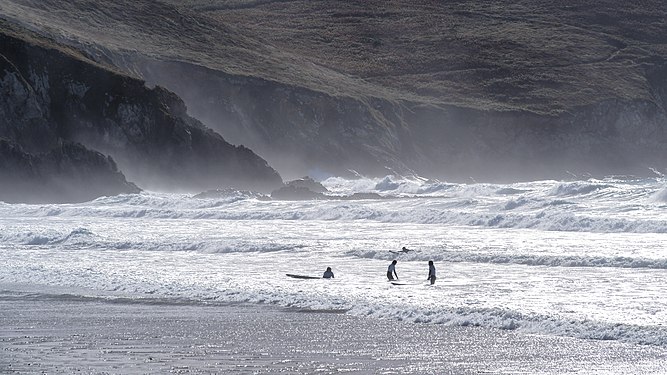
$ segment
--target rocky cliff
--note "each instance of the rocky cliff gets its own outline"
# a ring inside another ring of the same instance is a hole
[[[106,157],[100,153],[90,150],[79,144],[65,142],[45,153],[32,154],[26,152],[15,143],[0,138],[0,200],[10,203],[65,203],[86,201],[102,196],[116,195],[120,193],[137,193],[141,190],[132,183],[127,182],[123,174],[119,172],[115,163],[110,157]]]
[[[560,2],[527,0],[510,3],[499,1],[347,1],[215,1],[205,0],[117,1],[112,3],[92,0],[55,1],[9,0],[0,5],[2,17],[63,41],[90,58],[174,91],[183,98],[191,114],[235,143],[242,143],[259,152],[290,177],[320,172],[340,174],[352,169],[368,174],[415,173],[448,179],[507,180],[614,174],[645,174],[665,168],[667,65],[667,12],[662,1],[652,0],[638,4],[617,0]]]
[[[102,189],[104,184],[82,184],[80,190],[91,189],[88,193],[82,193],[81,200],[105,194],[137,191],[136,186],[117,179],[120,175],[118,169],[143,188],[188,191],[198,191],[225,186],[263,190],[269,191],[282,184],[280,176],[262,159],[245,147],[231,145],[219,135],[188,115],[184,103],[174,94],[160,87],[147,88],[142,81],[90,60],[77,51],[7,23],[2,23],[3,29],[0,33],[0,91],[4,94],[0,106],[0,136],[6,140],[5,150],[15,150],[7,153],[17,156],[16,163],[40,164],[27,172],[45,180],[74,180],[106,170],[109,181],[114,178],[119,182]],[[69,158],[77,162],[49,163],[48,159],[59,160]],[[76,200],[73,196],[64,194],[62,200]],[[100,159],[99,152],[113,157]],[[67,164],[67,171],[57,174]],[[79,144],[74,148],[63,144]]]

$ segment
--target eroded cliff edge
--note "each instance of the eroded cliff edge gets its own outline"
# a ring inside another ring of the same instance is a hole
[[[125,176],[143,188],[177,191],[198,191],[227,186],[267,191],[283,184],[280,176],[263,160],[246,147],[231,145],[218,134],[186,114],[186,106],[176,95],[160,87],[147,88],[142,81],[90,60],[77,51],[3,22],[0,34],[0,90],[3,96],[0,106],[0,136],[3,140],[3,195],[0,200],[15,201],[83,201],[99,196],[139,191],[137,186],[126,181]]]

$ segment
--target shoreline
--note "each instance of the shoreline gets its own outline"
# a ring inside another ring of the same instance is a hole
[[[12,296],[0,295],[0,373],[58,373],[117,374],[172,373],[302,374],[307,373],[330,374],[343,372],[357,374],[437,374],[524,373],[556,374],[561,373],[657,374],[667,372],[667,349],[661,347],[559,337],[530,335],[517,332],[473,327],[454,327],[358,317],[340,312],[302,311],[267,305],[221,305],[152,303],[65,299],[56,297],[44,298],[35,295],[17,294]]]

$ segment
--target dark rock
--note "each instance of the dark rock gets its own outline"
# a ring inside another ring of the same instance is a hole
[[[346,200],[371,200],[384,199],[388,199],[390,198],[383,197],[380,195],[376,193],[355,193],[353,194],[348,196],[344,196],[339,199]]]
[[[287,182],[286,185],[293,187],[303,187],[308,189],[311,191],[319,193],[326,193],[329,191],[322,184],[314,180],[308,176],[303,177],[303,178]]]
[[[271,192],[271,198],[278,200],[310,200],[327,199],[331,199],[322,193],[314,192],[305,187],[293,186],[284,186],[280,188]]]
[[[3,95],[0,105],[0,136],[20,145],[28,154],[49,153],[64,142],[76,142],[89,149],[111,155],[128,178],[145,188],[173,190],[202,190],[222,186],[231,186],[267,192],[283,184],[280,176],[263,160],[246,147],[230,145],[221,136],[187,115],[184,103],[174,94],[161,87],[147,88],[142,81],[120,73],[92,61],[74,50],[1,21],[0,44],[0,91]],[[84,168],[86,160],[81,159],[67,166]],[[92,171],[85,170],[81,174],[86,175]],[[103,165],[89,165],[93,168]]]
[[[114,161],[98,152],[92,151],[79,144],[66,142],[47,153],[43,154],[32,155],[25,152],[17,145],[6,140],[0,138],[0,201],[11,203],[81,202],[91,200],[101,196],[107,196],[125,193],[137,193],[141,191],[137,186],[126,181],[125,177],[118,170]]]

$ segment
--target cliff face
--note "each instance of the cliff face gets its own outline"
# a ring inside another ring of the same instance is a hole
[[[302,57],[302,77],[282,78],[290,72],[274,72],[274,86],[210,73],[207,80],[197,79],[196,67],[174,66],[183,75],[191,76],[201,90],[195,91],[169,78],[159,62],[143,62],[139,71],[151,81],[164,83],[190,103],[220,103],[211,109],[195,104],[191,111],[231,135],[246,129],[256,129],[260,138],[251,142],[253,148],[281,156],[275,143],[292,142],[311,162],[309,167],[336,168],[326,160],[341,160],[340,166],[368,173],[384,173],[387,167],[402,173],[411,172],[451,179],[504,180],[614,174],[648,175],[652,168],[664,170],[667,159],[667,107],[665,103],[667,60],[667,35],[659,30],[667,28],[667,9],[662,1],[647,1],[640,5],[616,0],[603,0],[593,5],[585,1],[556,2],[528,0],[511,3],[496,1],[395,1],[331,2],[314,1],[266,2],[242,1],[213,3],[205,0],[191,0],[180,7],[197,12],[225,24],[234,25],[281,51]],[[262,135],[280,130],[290,135],[266,141]],[[303,147],[309,144],[322,145],[319,153]],[[266,96],[253,92],[269,85]],[[252,116],[270,111],[270,116]],[[252,92],[253,101],[243,95]]]
[[[653,169],[664,170],[667,159],[667,115],[665,101],[667,84],[661,62],[646,69],[653,69],[646,88],[650,99],[610,99],[573,107],[566,111],[549,114],[518,110],[502,111],[452,105],[390,100],[383,98],[365,98],[341,97],[255,78],[231,76],[188,64],[139,59],[133,68],[149,81],[166,85],[191,104],[192,113],[236,142],[243,142],[253,149],[259,150],[281,170],[293,175],[322,172],[344,176],[351,169],[364,174],[379,175],[390,173],[407,174],[414,173],[454,180],[502,181],[599,176],[614,174],[650,176]]]
[[[187,115],[185,105],[176,95],[160,87],[150,89],[140,80],[119,73],[88,60],[79,53],[5,24],[6,30],[0,36],[0,88],[4,98],[0,103],[0,136],[19,146],[28,154],[45,154],[36,158],[43,161],[35,171],[43,174],[48,168],[44,158],[55,157],[57,152],[65,158],[73,155],[71,148],[60,146],[65,142],[78,142],[77,154],[89,154],[90,159],[78,158],[76,163],[66,163],[72,170],[78,168],[105,168],[111,177],[119,175],[115,163],[109,158],[107,164],[97,162],[97,151],[111,156],[116,160],[121,171],[144,188],[189,191],[198,191],[225,186],[258,189],[268,191],[282,184],[281,178],[265,161],[243,146],[232,146],[219,135]],[[94,190],[91,185],[91,192],[82,195],[82,199],[113,192],[114,188]],[[136,187],[125,189],[116,183],[116,192],[137,191]],[[63,181],[76,175],[75,170],[62,175]]]
[[[351,169],[367,174],[407,173],[410,169],[403,160],[401,147],[411,143],[401,119],[402,105],[375,98],[359,99],[346,96],[338,97],[305,88],[286,85],[254,77],[240,77],[189,64],[141,58],[127,57],[116,63],[125,69],[136,72],[150,83],[165,85],[189,103],[188,109],[194,116],[220,132],[232,142],[242,142],[252,149],[262,150],[262,154],[284,173],[297,176],[322,172],[338,175],[348,175]]]
[[[68,142],[57,134],[62,130],[56,121],[52,121],[51,106],[52,97],[49,93],[49,82],[39,75],[38,64],[25,65],[26,71],[21,71],[17,66],[16,54],[8,53],[13,47],[23,46],[23,41],[4,35],[0,35],[0,108],[0,200],[7,202],[43,203],[48,202],[76,202],[90,200],[100,196],[124,193],[136,193],[141,190],[132,183],[127,181],[112,159],[76,143]]]
[[[667,117],[664,110],[651,101],[610,101],[579,107],[571,113],[564,113],[557,116],[546,116],[523,112],[491,112],[457,108],[425,108],[412,112],[408,121],[419,124],[415,130],[415,142],[421,145],[425,160],[439,160],[441,164],[428,167],[448,175],[457,176],[462,180],[466,178],[497,181],[596,177],[611,175],[655,176],[653,169],[664,170],[667,159],[667,150],[664,145],[667,140]]]
[[[118,170],[114,161],[98,152],[92,151],[79,144],[65,143],[46,153],[34,154],[27,153],[17,145],[6,140],[0,138],[0,200],[10,203],[65,203],[86,201],[102,196],[116,195],[122,193],[137,193],[141,190],[133,184],[126,181],[125,177]]]
[[[645,174],[665,168],[667,65],[667,11],[662,1],[652,0],[638,4],[616,0],[604,0],[592,5],[585,1],[574,0],[565,5],[547,0],[521,0],[510,5],[500,1],[360,1],[338,2],[300,0],[288,1],[120,1],[73,0],[65,3],[54,0],[10,0],[0,5],[0,14],[14,22],[26,24],[40,34],[54,36],[93,59],[175,92],[188,104],[189,113],[234,143],[244,144],[264,156],[283,173],[292,177],[319,172],[343,175],[349,168],[367,174],[414,173],[454,180],[506,180],[613,174]]]

